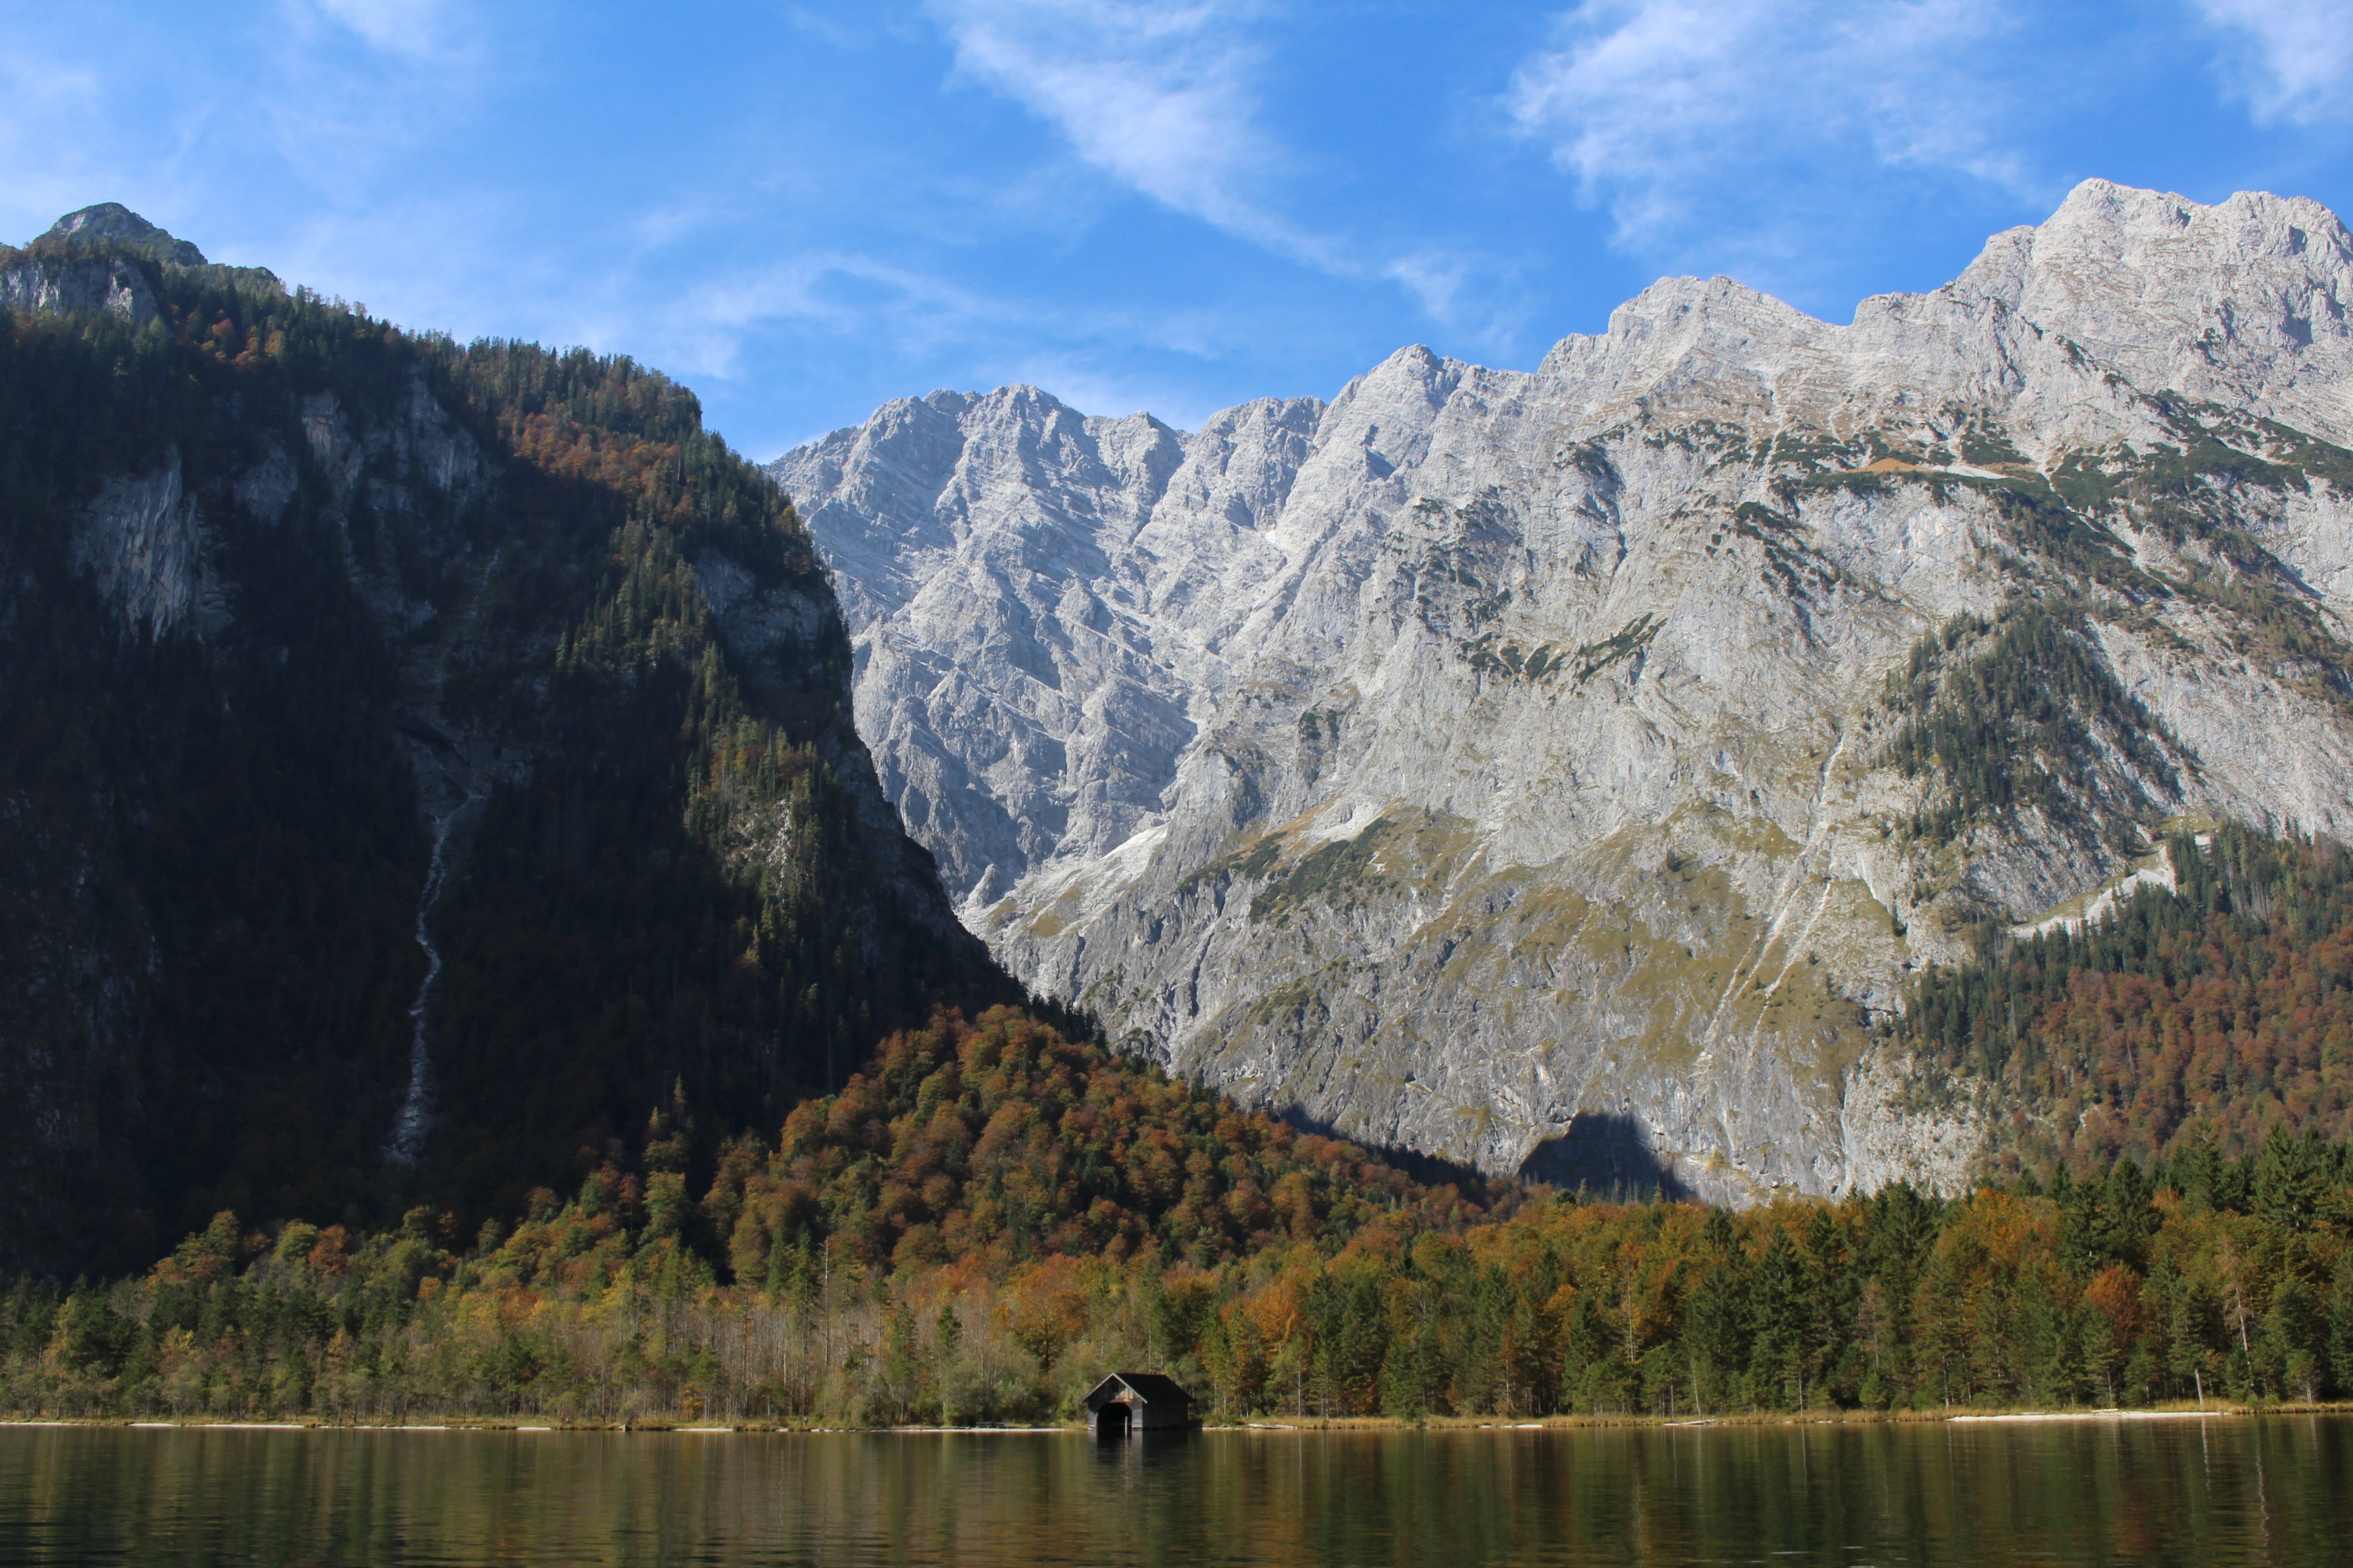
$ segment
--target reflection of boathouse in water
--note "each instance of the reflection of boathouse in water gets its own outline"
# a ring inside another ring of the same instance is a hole
[[[1085,1396],[1090,1434],[1104,1437],[1125,1436],[1134,1432],[1184,1429],[1191,1425],[1190,1396],[1169,1377],[1158,1373],[1118,1373],[1107,1376]]]

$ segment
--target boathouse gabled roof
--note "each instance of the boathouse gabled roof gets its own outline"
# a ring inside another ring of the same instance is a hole
[[[1103,1378],[1086,1396],[1085,1402],[1090,1409],[1118,1397],[1123,1387],[1146,1405],[1190,1405],[1190,1395],[1166,1374],[1140,1373],[1116,1373]]]

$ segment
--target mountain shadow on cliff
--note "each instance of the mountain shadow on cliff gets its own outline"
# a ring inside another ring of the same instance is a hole
[[[1590,1197],[1618,1200],[1651,1197],[1678,1202],[1694,1196],[1670,1164],[1660,1158],[1641,1121],[1627,1113],[1579,1112],[1562,1134],[1540,1142],[1524,1161],[1517,1173],[1522,1181],[1543,1183]]]

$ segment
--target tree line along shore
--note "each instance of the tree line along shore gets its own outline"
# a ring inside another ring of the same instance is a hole
[[[512,1226],[492,1218],[462,1241],[448,1212],[423,1205],[372,1234],[301,1222],[255,1228],[225,1213],[141,1276],[109,1282],[17,1280],[0,1296],[0,1409],[55,1418],[881,1426],[1058,1424],[1103,1369],[1140,1364],[1176,1374],[1208,1422],[1738,1415],[2311,1405],[2353,1394],[2353,1157],[2346,1143],[2280,1131],[2234,1155],[2190,1127],[2161,1160],[1998,1180],[1954,1200],[1898,1185],[1838,1202],[1781,1201],[1739,1212],[1669,1200],[1604,1202],[1505,1183],[1424,1184],[1346,1142],[1305,1134],[1003,1008],[893,1035],[864,1074],[793,1110],[776,1141],[729,1140],[699,1173],[683,1112],[656,1112],[633,1159],[598,1165],[568,1197],[541,1189]]]
[[[1867,1410],[1852,1409],[1725,1412],[1698,1416],[1638,1412],[1562,1414],[1525,1420],[1473,1415],[1252,1417],[1204,1420],[1146,1437],[1206,1434],[1335,1436],[1398,1433],[1653,1431],[1807,1426],[1857,1427],[2172,1423],[2248,1418],[2298,1419],[2353,1415],[2353,1401],[2180,1404],[2135,1408]],[[63,1416],[0,1416],[0,1429],[167,1430],[184,1432],[246,1432],[669,1436],[1061,1436],[1088,1435],[1083,1419],[1071,1418],[1042,1426],[975,1422],[959,1425],[829,1426],[809,1419],[775,1423],[755,1419],[713,1424],[672,1415],[611,1424],[525,1416],[460,1415],[439,1420],[241,1419],[233,1417]]]

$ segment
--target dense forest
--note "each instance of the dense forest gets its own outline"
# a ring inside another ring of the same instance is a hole
[[[598,1168],[568,1200],[542,1190],[511,1229],[492,1221],[466,1242],[430,1207],[368,1237],[301,1222],[250,1231],[226,1212],[143,1277],[110,1285],[18,1283],[0,1305],[0,1405],[54,1414],[353,1419],[439,1415],[614,1422],[954,1423],[1058,1420],[1106,1367],[1162,1365],[1196,1388],[1213,1419],[2119,1405],[2170,1401],[2312,1401],[2353,1391],[2353,1149],[2279,1131],[2235,1159],[2194,1134],[2151,1172],[2132,1162],[1938,1200],[1903,1185],[1839,1203],[1782,1202],[1737,1214],[1682,1203],[1599,1204],[1536,1190],[1424,1185],[1347,1144],[1303,1134],[1004,1009],[892,1036],[866,1073],[794,1109],[776,1141],[731,1140],[708,1184],[688,1182],[689,1130],[669,1108],[652,1115],[637,1161]]]
[[[1978,825],[2031,812],[2082,843],[2125,849],[2142,842],[2142,823],[2179,799],[2179,787],[2161,729],[2141,703],[2126,692],[2091,642],[2081,606],[2021,597],[2004,607],[1992,621],[1964,613],[1915,644],[1905,668],[1889,674],[1885,700],[1902,722],[1882,756],[1908,778],[1928,777],[1938,787],[1904,825],[1907,837],[1936,848],[1951,844]]]
[[[74,310],[0,309],[0,1267],[139,1268],[219,1208],[356,1228],[429,1200],[472,1215],[516,1212],[533,1184],[572,1184],[629,1139],[646,1106],[677,1089],[702,1111],[704,1170],[722,1135],[772,1126],[805,1094],[837,1087],[883,1032],[922,1020],[934,1002],[1019,998],[978,945],[954,925],[925,855],[903,837],[849,722],[847,645],[807,536],[774,484],[703,428],[695,399],[627,359],[406,332],[261,272],[194,264],[174,241],[48,237],[0,252],[0,279],[99,279],[118,306]],[[414,1021],[427,958],[417,938],[422,906],[436,831],[449,835],[447,891],[422,910],[447,972],[427,997],[430,1078],[415,1149],[391,1147],[409,1093]],[[765,640],[722,637],[710,585],[780,608]]]
[[[1991,1182],[1957,1198],[1909,1189],[1730,1212],[1414,1173],[1107,1054],[1025,1000],[949,916],[929,866],[883,806],[847,715],[848,650],[806,533],[773,485],[706,431],[690,394],[623,359],[405,333],[353,308],[120,237],[0,250],[0,268],[94,264],[140,308],[0,314],[0,1063],[13,1091],[0,1105],[0,1408],[59,1415],[868,1423],[1054,1420],[1109,1365],[1169,1368],[1221,1419],[1883,1409],[2353,1398],[2353,858],[2329,840],[2228,826],[2166,840],[2165,874],[2086,929],[1983,935],[1976,962],[1921,978],[1882,1038],[2001,1103]],[[1952,804],[1907,827],[1941,848],[1991,816],[2034,810],[2108,840],[2172,799],[2165,740],[2094,659],[2069,613],[2033,605],[1945,628],[1890,688],[1898,766],[1944,776]],[[178,584],[112,589],[90,522],[134,479]],[[2109,754],[2128,764],[2072,803],[2050,780]],[[414,1083],[430,1089],[415,1150],[390,1136]],[[410,1074],[421,997],[430,1081]],[[428,991],[423,928],[447,963]],[[768,607],[730,634],[723,605]]]
[[[2152,869],[2168,872],[2175,890],[2146,881],[2103,919],[2015,940],[1994,929],[1984,932],[1979,962],[1934,972],[1915,984],[1891,1035],[1945,1067],[1996,1087],[2010,1117],[2000,1138],[2010,1170],[2178,1159],[2200,1138],[2234,1158],[2252,1154],[2282,1126],[2338,1141],[2353,1138],[2353,857],[2327,837],[2269,835],[2232,823],[2209,834],[2174,833]]]

